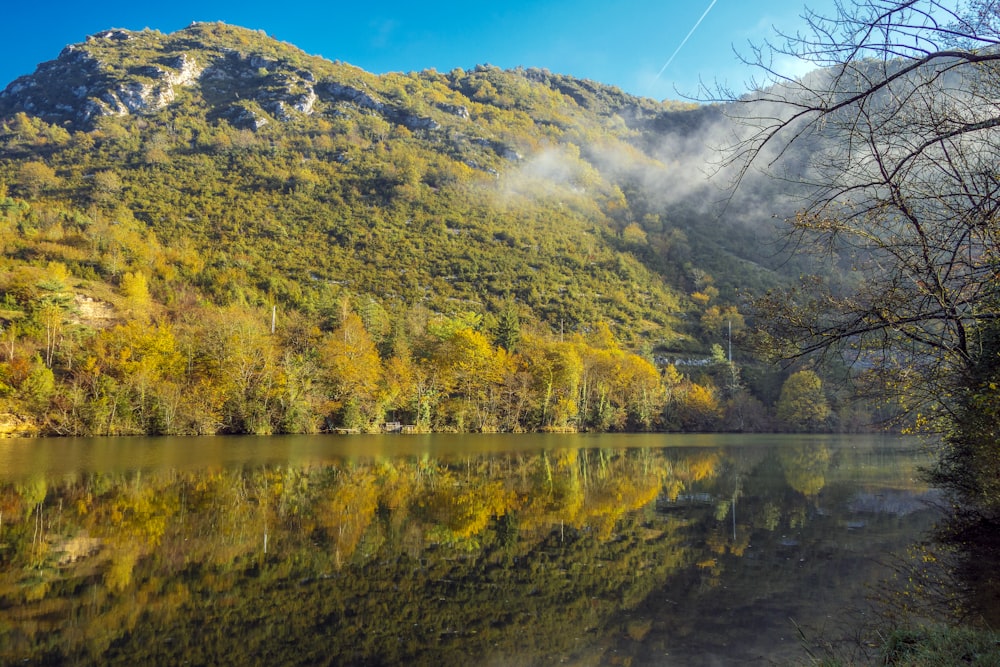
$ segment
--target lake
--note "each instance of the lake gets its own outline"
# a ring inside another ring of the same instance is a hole
[[[849,646],[874,613],[870,598],[894,595],[888,584],[895,565],[935,521],[934,494],[917,476],[928,457],[916,440],[881,436],[701,435],[424,435],[0,440],[0,664],[433,665],[647,665],[806,664],[827,645]]]

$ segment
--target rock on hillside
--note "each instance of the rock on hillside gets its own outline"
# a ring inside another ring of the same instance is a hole
[[[55,60],[41,64],[34,73],[17,79],[0,92],[0,117],[22,111],[51,123],[75,129],[90,129],[101,117],[150,114],[160,111],[176,99],[183,89],[191,89],[208,103],[211,115],[242,129],[258,129],[273,121],[283,122],[314,113],[318,102],[329,104],[346,103],[378,113],[413,130],[438,128],[438,122],[383,100],[361,82],[344,81],[331,74],[332,63],[246,29],[219,24],[196,23],[183,30],[167,35],[154,31],[107,30],[88,37],[85,43],[67,46]],[[468,116],[468,111],[443,105],[440,112],[459,117]]]
[[[750,282],[770,283],[770,254],[754,228],[730,214],[723,221],[706,210],[720,198],[701,173],[708,142],[703,127],[716,121],[720,113],[631,96],[611,86],[535,69],[502,70],[485,64],[466,70],[372,74],[345,63],[311,55],[260,32],[219,23],[195,23],[177,32],[106,30],[73,45],[0,91],[0,179],[12,197],[31,202],[47,242],[61,233],[76,244],[57,255],[84,273],[96,270],[82,258],[91,248],[65,230],[91,216],[68,212],[55,226],[53,209],[66,203],[113,220],[125,212],[163,241],[190,243],[189,255],[206,255],[210,264],[184,263],[184,275],[221,301],[282,289],[298,304],[335,287],[389,299],[426,302],[442,312],[459,304],[498,304],[513,292],[546,321],[591,323],[601,317],[669,336],[684,297],[711,277],[724,298],[731,299]],[[771,207],[731,206],[732,211],[761,211],[770,225]]]
[[[102,116],[146,113],[161,109],[174,100],[177,88],[196,83],[203,70],[194,58],[185,53],[172,54],[161,58],[158,64],[122,71],[96,55],[90,45],[97,42],[122,42],[140,38],[142,34],[123,30],[108,30],[89,37],[86,44],[67,46],[56,60],[41,64],[33,75],[20,77],[0,93],[0,106],[7,111],[24,111],[50,122],[64,125],[87,126]]]

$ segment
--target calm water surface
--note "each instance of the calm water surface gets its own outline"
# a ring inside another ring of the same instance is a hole
[[[923,535],[936,516],[926,503],[936,495],[918,479],[917,467],[928,462],[917,441],[886,437],[661,435],[435,435],[0,441],[0,664],[221,664],[625,665],[808,664],[816,645],[851,637],[869,610],[870,592],[892,571],[888,565]]]

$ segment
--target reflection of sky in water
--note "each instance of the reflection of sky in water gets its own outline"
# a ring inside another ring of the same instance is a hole
[[[0,648],[0,661],[43,658],[40,647],[50,642],[71,661],[100,663],[138,651],[145,661],[237,662],[248,659],[282,662],[323,649],[334,662],[465,664],[514,656],[525,662],[631,659],[634,664],[713,664],[761,658],[779,661],[805,658],[793,624],[826,641],[865,609],[868,585],[886,572],[875,556],[906,549],[933,518],[923,502],[933,494],[916,480],[916,466],[925,461],[909,441],[886,438],[811,436],[531,435],[505,436],[434,435],[46,440],[0,442],[0,518]],[[218,655],[176,642],[180,635],[233,648]]]

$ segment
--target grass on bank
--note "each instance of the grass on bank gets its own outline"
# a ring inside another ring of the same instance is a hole
[[[989,667],[1000,666],[1000,633],[988,630],[963,627],[931,626],[932,627],[903,628],[892,630],[886,637],[874,658],[873,664],[901,667],[954,667],[958,666]],[[823,667],[844,667],[858,663],[849,660],[829,659],[817,663]]]
[[[882,649],[883,664],[896,666],[947,667],[958,665],[1000,666],[1000,634],[993,631],[963,627],[953,628],[937,626],[927,628],[897,629],[889,635]]]

